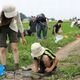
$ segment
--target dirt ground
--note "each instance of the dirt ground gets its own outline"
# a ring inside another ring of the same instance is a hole
[[[77,39],[77,40],[71,43],[70,43],[64,47],[60,49],[60,50],[56,52],[56,55],[58,59],[59,60],[63,61],[71,55],[71,56],[74,55],[80,56],[80,38]],[[80,80],[80,73],[79,75],[74,77],[74,80]],[[66,64],[61,64],[63,65],[59,64],[58,65],[58,66],[62,65],[60,66],[66,66],[68,63]],[[78,64],[80,67],[80,61],[79,59]],[[78,61],[76,60],[75,60],[76,62]],[[71,63],[69,63],[69,64],[70,64]]]
[[[65,60],[69,55],[73,54],[80,55],[80,39],[75,40],[74,42],[70,43],[65,46],[61,48],[59,48],[61,49],[56,52],[56,57],[57,55],[58,60]],[[20,79],[21,75],[20,77],[19,73],[17,77],[16,75],[16,79],[1,79],[3,80],[50,80],[52,79],[48,79],[48,76],[47,79],[46,78],[42,79],[44,78],[39,79],[40,77],[40,75],[39,74],[35,76],[33,73],[34,77],[36,78],[30,77],[29,78],[27,77],[33,74],[31,73],[24,71],[23,72],[24,78],[22,78]],[[80,80],[80,75],[79,75],[75,77],[74,76],[74,80]],[[28,66],[28,68],[33,67],[33,65],[29,65],[31,66]],[[67,66],[64,64],[63,64],[63,65]],[[60,65],[59,63],[58,65]],[[42,74],[41,76],[43,76]],[[80,63],[79,64],[80,66]],[[27,74],[27,75],[26,76],[26,74]],[[53,80],[54,80],[54,79],[53,78]]]
[[[77,55],[79,53],[80,55],[80,39],[77,39],[77,40],[73,42],[68,44],[56,52],[56,57],[57,55],[58,60],[63,60],[69,56],[70,54],[75,52],[76,50]]]

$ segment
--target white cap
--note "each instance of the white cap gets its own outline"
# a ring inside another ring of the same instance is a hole
[[[13,5],[7,5],[3,6],[3,9],[2,9],[4,12],[5,17],[10,18],[11,18],[17,15],[16,7]]]
[[[44,53],[45,49],[45,48],[40,45],[40,43],[36,43],[38,42],[34,43],[31,45],[31,56],[34,57],[39,57],[40,56]]]

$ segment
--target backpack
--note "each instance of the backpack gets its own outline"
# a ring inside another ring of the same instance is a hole
[[[38,23],[42,22],[46,22],[46,18],[44,14],[39,14],[38,16],[37,14],[36,22]]]

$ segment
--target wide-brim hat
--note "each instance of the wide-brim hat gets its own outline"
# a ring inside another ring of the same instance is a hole
[[[10,18],[15,17],[17,14],[18,13],[15,6],[13,5],[7,5],[3,6],[3,9],[2,9],[4,13],[5,17]]]
[[[31,56],[34,57],[38,57],[42,55],[44,53],[45,49],[46,48],[42,47],[39,43],[33,43],[31,47]]]

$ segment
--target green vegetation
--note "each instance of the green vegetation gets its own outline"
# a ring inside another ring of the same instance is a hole
[[[49,48],[55,53],[58,49],[58,47],[62,47],[68,43],[73,41],[74,40],[75,40],[76,35],[79,34],[80,34],[80,29],[75,27],[76,28],[71,28],[70,26],[70,22],[65,22],[62,24],[62,28],[65,36],[66,34],[68,37],[69,38],[64,38],[63,40],[58,42],[57,44],[55,43],[54,42],[54,35],[52,35],[52,27],[55,23],[54,22],[50,22],[49,25],[48,33],[48,37],[47,38],[49,39],[45,40],[40,41],[40,42],[44,47],[48,47]],[[18,46],[19,50],[20,58],[20,64],[21,66],[25,66],[31,63],[32,61],[31,62],[30,50],[31,44],[37,41],[36,36],[36,35],[32,36],[28,36],[24,37],[26,38],[27,44],[25,46],[21,46],[23,45],[19,42]],[[11,57],[12,57],[12,53],[8,53],[7,56],[8,54],[8,60],[6,61],[10,64],[8,65],[13,65],[12,61],[13,63],[13,61]],[[25,28],[28,28],[29,27],[28,23],[25,23],[23,24]]]
[[[49,22],[49,26],[47,40],[43,40],[39,42],[45,47],[46,47],[50,48],[54,53],[58,50],[58,47],[62,47],[67,44],[75,40],[76,39],[76,35],[80,34],[80,29],[76,27],[72,28],[70,26],[70,22],[65,22],[62,24],[62,28],[65,36],[66,35],[69,37],[62,39],[64,40],[60,41],[56,44],[54,41],[54,35],[52,35],[52,26],[56,23],[54,22]],[[54,73],[55,77],[53,76],[48,80],[54,80],[52,79],[57,80],[57,79],[62,80],[71,80],[73,76],[78,75],[76,74],[80,74],[79,71],[80,73],[80,67],[73,64],[70,64],[70,63],[74,63],[76,58],[78,57],[74,56],[76,57],[72,56],[70,56],[69,59],[64,60],[66,61],[60,61],[60,64],[66,63],[65,64],[69,63],[69,64],[67,67],[65,66],[61,67],[63,66],[59,67],[59,69],[55,74]],[[19,41],[18,46],[19,50],[20,62],[20,66],[26,66],[32,63],[31,54],[30,56],[31,50],[30,52],[31,44],[37,41],[36,36],[36,35],[32,36],[27,36],[25,37],[27,42],[27,43],[24,47]],[[7,53],[7,63],[9,66],[9,68],[13,66],[13,58],[12,53]],[[28,23],[24,23],[26,24],[23,24],[25,28],[28,28],[29,27]],[[63,78],[61,78],[62,75]],[[79,57],[78,60],[80,57],[80,55]],[[62,79],[59,79],[60,78]]]

